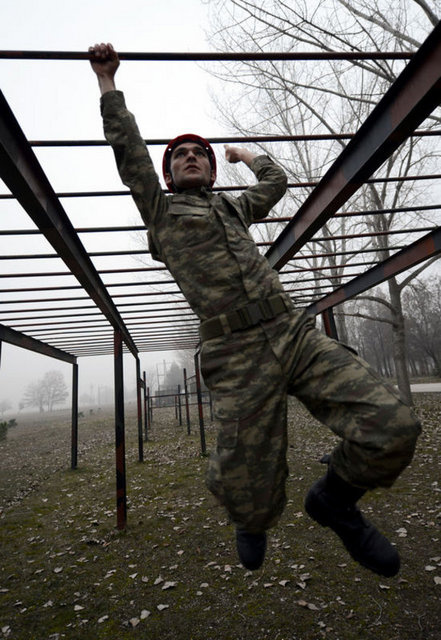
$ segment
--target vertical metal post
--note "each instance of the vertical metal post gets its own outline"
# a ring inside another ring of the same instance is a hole
[[[181,386],[179,383],[177,389],[178,407],[178,411],[179,425],[182,426],[182,414],[181,395]]]
[[[148,440],[149,420],[147,396],[148,389],[146,383],[146,374],[144,370],[143,374],[144,388],[143,387],[144,405],[144,439],[147,443]]]
[[[190,415],[189,406],[189,397],[188,392],[187,373],[185,367],[183,370],[184,382],[185,404],[186,410],[187,430],[187,434],[190,435],[191,431]]]
[[[71,469],[73,470],[77,469],[78,453],[78,364],[74,362],[72,372],[72,406],[71,429]]]
[[[199,351],[197,351],[194,356],[195,370],[197,392],[197,396],[199,419],[200,432],[201,448],[201,452],[204,456],[206,453],[206,446],[205,437],[204,422],[202,400],[201,385],[200,380],[199,357]]]
[[[322,316],[326,335],[338,341],[338,334],[337,330],[334,316],[332,308],[328,308],[322,312]]]
[[[147,402],[149,417],[149,422],[150,428],[152,427],[153,419],[153,399],[150,393],[150,388],[148,388],[147,397]]]
[[[123,359],[122,336],[121,331],[114,329],[114,379],[115,401],[115,433],[116,455],[116,479],[117,501],[117,529],[124,529],[127,521],[127,506],[126,483],[125,460],[125,434],[124,411],[123,369]]]
[[[143,448],[142,425],[142,411],[141,392],[142,384],[140,366],[140,361],[138,357],[136,359],[136,382],[137,404],[137,415],[138,437],[138,461],[143,462]]]

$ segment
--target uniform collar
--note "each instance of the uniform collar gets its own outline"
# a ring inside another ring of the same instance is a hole
[[[210,200],[214,195],[211,189],[208,187],[202,186],[204,187],[200,187],[184,190],[179,192],[175,195],[181,195],[196,196],[208,199]]]

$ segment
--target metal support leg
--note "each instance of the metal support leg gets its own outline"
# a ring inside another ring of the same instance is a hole
[[[191,431],[190,413],[189,406],[189,395],[188,393],[187,374],[185,367],[183,370],[184,380],[185,405],[186,408],[187,434],[190,435]]]
[[[204,456],[206,453],[206,447],[205,436],[204,421],[203,412],[202,397],[200,377],[199,360],[199,352],[197,351],[194,357],[195,369],[197,392],[198,407],[199,419],[200,432],[201,448],[201,452]]]
[[[138,461],[142,463],[144,459],[143,452],[143,445],[142,422],[142,407],[141,392],[142,384],[139,358],[136,358],[136,381],[137,403],[137,414],[138,436]]]
[[[78,364],[73,364],[72,377],[72,407],[71,430],[71,469],[73,470],[77,469],[78,453]]]
[[[119,330],[114,330],[114,365],[115,409],[115,432],[116,454],[116,472],[117,506],[117,529],[124,529],[127,522],[127,503],[126,484],[125,461],[125,433],[124,410],[123,371],[122,333]]]

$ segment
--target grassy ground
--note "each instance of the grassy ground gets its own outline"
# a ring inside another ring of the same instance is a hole
[[[189,437],[167,409],[157,413],[150,441],[145,446],[145,463],[138,463],[135,418],[127,416],[127,477],[129,501],[127,530],[116,530],[113,418],[109,415],[88,415],[80,425],[79,469],[69,470],[70,430],[68,419],[21,420],[0,446],[0,525],[1,547],[0,590],[0,638],[27,640],[86,639],[270,640],[439,640],[441,636],[441,460],[441,396],[421,393],[414,397],[425,427],[414,461],[390,492],[372,492],[362,500],[364,511],[398,544],[404,565],[398,578],[382,579],[356,565],[329,531],[319,528],[303,512],[303,497],[312,482],[324,471],[317,461],[332,446],[333,438],[294,401],[290,408],[289,503],[280,525],[271,532],[270,546],[264,568],[252,574],[239,566],[233,543],[233,531],[203,485],[203,477],[207,459],[199,455],[199,438],[195,428]],[[207,427],[208,447],[214,443],[214,429]]]

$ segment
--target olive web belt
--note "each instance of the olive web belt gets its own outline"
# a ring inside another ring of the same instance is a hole
[[[260,322],[270,320],[279,315],[287,311],[290,307],[285,298],[282,294],[278,294],[256,302],[251,303],[227,313],[220,315],[202,322],[200,329],[200,335],[202,340],[208,340],[219,336],[246,329],[256,325]]]

